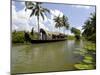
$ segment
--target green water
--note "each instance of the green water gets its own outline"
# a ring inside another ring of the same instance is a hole
[[[73,52],[78,48],[82,48],[83,46],[86,42],[81,41],[83,40],[79,41],[72,40],[69,40],[65,41],[50,43],[36,44],[24,45],[14,45],[12,46],[11,55],[12,53],[11,57],[12,61],[11,59],[11,69],[12,73],[22,73],[37,72],[41,72],[56,71],[62,71],[67,70],[65,71],[71,70],[75,70],[74,66],[73,65],[78,62],[82,59],[80,56],[76,56]]]

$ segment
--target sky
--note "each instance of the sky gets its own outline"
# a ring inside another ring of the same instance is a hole
[[[48,3],[43,3],[41,6],[50,10],[50,14],[47,14],[47,16],[45,16],[45,20],[42,19],[40,15],[40,28],[42,28],[48,31],[55,32],[62,32],[64,31],[64,28],[61,28],[60,31],[59,30],[58,28],[55,28],[55,23],[53,19],[54,19],[54,16],[62,16],[64,15],[68,17],[68,21],[70,25],[70,29],[71,27],[75,27],[81,30],[83,25],[84,25],[84,22],[89,18],[91,13],[95,12],[95,6],[78,5],[76,5],[62,4]],[[31,31],[32,27],[34,27],[34,29],[36,32],[38,28],[37,25],[37,20],[36,16],[29,17],[31,13],[31,10],[29,10],[25,11],[25,3],[20,1],[12,1],[12,31],[14,30],[21,31],[25,30],[27,31]],[[71,34],[70,30],[65,30],[66,35],[67,34]]]

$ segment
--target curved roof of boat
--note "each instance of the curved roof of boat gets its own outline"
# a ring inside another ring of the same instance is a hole
[[[48,36],[49,34],[52,35],[58,35],[63,33],[56,32],[52,32],[45,30],[41,28],[40,30],[46,31],[45,32]]]

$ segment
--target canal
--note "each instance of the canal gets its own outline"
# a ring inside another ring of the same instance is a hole
[[[27,73],[42,72],[57,71],[64,71],[75,70],[74,66],[73,65],[78,62],[82,59],[80,56],[76,56],[73,52],[77,49],[80,48],[84,47],[83,46],[86,42],[81,41],[83,40],[78,41],[72,40],[68,40],[66,41],[57,42],[49,43],[38,44],[20,45],[14,45],[12,46],[11,55],[11,72],[14,73]]]

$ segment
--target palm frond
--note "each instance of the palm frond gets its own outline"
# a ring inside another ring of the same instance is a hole
[[[39,11],[41,10],[35,9],[35,16],[39,16],[40,12]]]
[[[43,11],[46,12],[50,13],[50,10],[46,9],[48,8],[43,8]]]
[[[42,12],[40,13],[44,21],[44,14]]]
[[[34,3],[31,1],[25,1],[25,5],[26,7],[25,11],[28,9],[33,9]]]
[[[31,14],[30,15],[31,18],[35,13],[35,9],[33,9]]]

